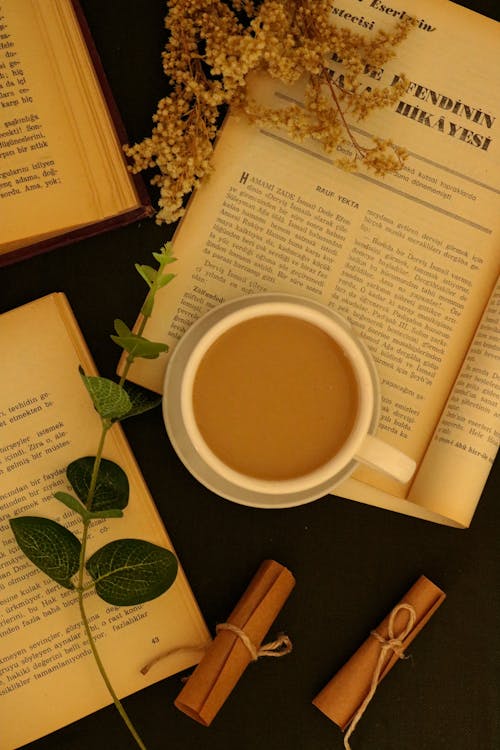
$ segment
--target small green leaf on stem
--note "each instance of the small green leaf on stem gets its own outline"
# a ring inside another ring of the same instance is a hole
[[[92,399],[95,408],[99,415],[104,419],[119,419],[130,410],[130,402],[127,394],[123,388],[117,383],[107,378],[85,375],[80,368],[80,373],[83,381]]]
[[[157,271],[148,265],[140,264],[136,263],[135,267],[137,271],[146,282],[150,288],[155,283],[157,275]]]
[[[107,459],[101,459],[94,492],[91,510],[92,512],[112,510],[122,510],[127,507],[129,498],[129,482],[126,474],[119,465]],[[88,499],[95,460],[95,457],[82,457],[70,463],[66,470],[68,480],[79,499],[86,505]]]
[[[150,317],[153,309],[156,292],[163,287],[172,281],[175,276],[174,274],[164,274],[164,269],[166,265],[175,261],[176,259],[172,254],[172,245],[168,241],[159,252],[153,254],[154,259],[158,262],[158,268],[156,272],[148,266],[136,266],[137,270],[146,281],[150,288],[143,305],[141,309],[141,313],[145,319]]]
[[[68,508],[74,511],[80,515],[84,518],[86,518],[88,514],[86,509],[79,500],[68,493],[64,492],[54,492],[54,497],[62,503]]]
[[[86,523],[94,519],[113,518],[119,518],[123,517],[123,511],[119,509],[114,509],[95,511],[88,511],[85,506],[80,503],[81,502],[68,493],[62,492],[58,492],[53,495],[68,508],[79,514]]]
[[[75,535],[63,526],[52,520],[43,517],[25,516],[10,519],[10,524],[18,545],[25,555],[41,570],[52,579],[67,589],[75,589],[70,579],[78,572],[81,544]]]
[[[157,282],[157,289],[159,289],[165,286],[169,283],[175,278],[175,274],[163,274],[165,275],[161,276]]]
[[[111,335],[111,339],[119,346],[129,353],[133,358],[137,357],[149,359],[157,358],[160,354],[168,350],[168,345],[158,342],[153,342],[140,335],[133,333],[123,321],[117,319],[115,322],[115,330],[118,335]]]
[[[86,563],[86,569],[94,581],[97,594],[106,602],[118,606],[139,604],[158,597],[172,585],[176,577],[178,564],[174,554],[168,550],[146,541],[137,539],[120,539],[107,544],[92,555]]]
[[[173,249],[172,244],[169,240],[168,242],[163,245],[160,251],[154,252],[152,254],[154,258],[158,263],[160,267],[176,261],[176,258],[172,254]]]
[[[123,511],[118,509],[108,509],[110,510],[94,511],[88,512],[88,516],[89,520],[95,519],[114,518],[119,518],[123,517]]]
[[[122,420],[145,412],[157,407],[161,403],[162,397],[156,393],[128,381],[126,381],[123,386],[127,393],[131,402],[131,408],[129,412],[122,417]]]

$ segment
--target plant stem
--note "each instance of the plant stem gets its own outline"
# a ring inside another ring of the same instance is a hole
[[[107,433],[112,425],[112,421],[103,419],[101,433],[92,471],[91,481],[89,487],[86,504],[87,510],[91,511],[94,497],[101,460],[105,441]]]
[[[78,600],[82,622],[83,622],[88,641],[98,668],[104,682],[115,706],[138,746],[142,750],[147,750],[145,745],[127,714],[124,708],[115,692],[106,672],[95,643],[86,614],[84,603],[84,592],[80,589],[78,592]]]
[[[115,691],[107,674],[91,631],[84,604],[84,594],[87,589],[84,585],[85,563],[89,529],[91,521],[87,518],[83,523],[83,529],[79,562],[77,593],[81,619],[98,669],[115,706],[138,746],[142,750],[147,750],[145,745],[126,712]],[[98,479],[99,471],[107,433],[114,423],[109,419],[101,418],[101,433],[94,461],[91,478],[86,500],[86,509],[91,512]],[[159,288],[158,283],[165,264],[161,262],[157,280],[153,283],[149,291],[146,302],[150,302],[152,308],[154,297]],[[119,382],[120,387],[124,384],[130,367],[136,356],[131,352],[126,360],[125,367]],[[149,315],[144,315],[137,334],[142,335]]]
[[[148,314],[144,312],[148,307],[149,304],[153,307],[155,296],[158,290],[158,282],[164,270],[164,263],[160,263],[157,273],[156,279],[151,286],[146,297],[146,299],[141,310],[142,314],[140,322],[137,331],[137,335],[142,336],[148,319],[151,315],[151,312]],[[136,357],[134,353],[130,352],[126,359],[124,368],[119,381],[119,385],[121,386],[125,383],[129,370],[133,363]]]
[[[366,154],[366,150],[360,144],[355,137],[344,115],[341,105],[326,69],[323,67],[322,75],[330,91],[330,93],[341,120],[343,126],[355,150],[360,158],[363,158]]]
[[[84,579],[86,552],[90,520],[84,520],[84,525],[81,544],[77,588],[80,613],[88,641],[92,651],[98,669],[115,706],[134,739],[141,750],[147,750],[143,742],[120,701],[108,677],[93,637],[84,606]],[[98,447],[94,462],[93,470],[86,504],[87,508],[91,510],[106,436],[112,424],[109,420],[102,420],[102,429]]]

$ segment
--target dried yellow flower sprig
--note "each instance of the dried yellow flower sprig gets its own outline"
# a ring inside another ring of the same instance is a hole
[[[406,86],[404,75],[395,86],[368,89],[360,80],[362,73],[382,67],[395,53],[395,48],[407,35],[412,25],[411,19],[398,22],[390,32],[380,31],[369,38],[345,28],[339,28],[331,19],[332,0],[261,0],[260,4],[248,0],[167,0],[166,27],[170,34],[163,56],[163,67],[171,88],[170,94],[159,101],[151,136],[134,145],[124,147],[134,173],[153,167],[159,171],[150,181],[160,189],[157,224],[174,222],[183,214],[185,198],[211,170],[211,158],[221,112],[227,104],[242,112],[259,125],[283,128],[295,139],[315,138],[327,152],[333,153],[341,143],[349,143],[355,156],[336,160],[341,167],[352,169],[361,160],[367,168],[380,175],[398,169],[406,153],[387,139],[375,138],[369,147],[360,145],[349,125],[348,118],[364,119],[372,110],[395,104]],[[277,109],[260,106],[251,96],[248,89],[249,73],[260,70],[289,85],[304,77],[306,84],[304,106],[294,104]],[[344,72],[341,86],[328,68],[333,55],[342,61]]]

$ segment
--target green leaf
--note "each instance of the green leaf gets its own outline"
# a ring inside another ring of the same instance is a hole
[[[150,287],[155,283],[158,272],[150,266],[136,263],[135,267],[137,271]]]
[[[162,402],[162,397],[156,393],[127,381],[123,386],[127,393],[131,402],[131,408],[129,412],[122,417],[122,420],[127,418],[147,411],[157,407]]]
[[[148,266],[135,266],[146,281],[150,288],[149,292],[141,309],[141,313],[146,319],[151,316],[154,304],[156,292],[169,283],[175,278],[175,274],[163,274],[166,265],[175,261],[176,259],[172,254],[172,246],[171,242],[167,242],[159,252],[153,253],[154,258],[158,264],[158,270],[156,271]]]
[[[81,377],[92,399],[95,409],[103,419],[118,419],[130,410],[130,402],[127,393],[118,383],[106,378],[94,376],[87,376],[80,370]]]
[[[76,512],[86,521],[89,521],[93,519],[114,518],[119,518],[123,517],[123,511],[119,509],[113,509],[91,512],[87,511],[86,507],[80,503],[80,501],[67,493],[63,492],[58,492],[53,495],[67,507]]]
[[[146,541],[137,539],[120,539],[107,544],[92,555],[86,563],[86,569],[94,581],[97,594],[105,601],[114,605],[135,605],[154,599],[166,591],[173,583],[177,574],[178,564],[174,554],[170,551]]]
[[[175,278],[175,274],[165,274],[158,280],[157,285],[158,289],[163,287],[169,283]]]
[[[173,247],[171,241],[165,243],[163,247],[157,252],[151,253],[160,266],[163,266],[169,263],[175,262],[176,258],[172,255]]]
[[[10,524],[18,545],[25,555],[41,570],[52,579],[67,589],[75,589],[70,579],[78,570],[81,544],[77,537],[63,526],[52,520],[41,517],[26,516],[10,519]]]
[[[131,330],[130,329],[125,322],[119,319],[114,319],[114,326],[116,333],[120,336],[127,336],[131,334]]]
[[[172,255],[173,247],[171,241],[167,241],[157,252],[153,252],[152,254],[155,259],[160,264],[158,265],[163,265],[168,262],[172,262],[176,259]]]
[[[64,492],[54,492],[54,497],[70,509],[78,513],[84,518],[88,515],[86,510],[79,500],[74,497],[68,493]]]
[[[90,511],[94,512],[112,510],[122,510],[127,507],[129,496],[129,482],[126,474],[118,464],[106,459],[101,459],[92,505]],[[66,470],[68,480],[79,499],[86,505],[90,488],[95,458],[91,457],[82,457],[70,463]]]
[[[161,353],[167,351],[168,346],[159,342],[153,342],[141,336],[134,334],[124,337],[111,335],[111,339],[118,345],[134,357],[150,359],[157,359]]]
[[[114,324],[117,335],[111,335],[111,339],[119,346],[133,356],[150,359],[157,358],[160,354],[168,349],[167,344],[152,342],[140,335],[133,333],[123,321],[117,319]]]
[[[95,511],[89,512],[87,515],[89,519],[94,519],[115,518],[119,518],[123,517],[123,511],[118,509],[108,509],[110,510]]]

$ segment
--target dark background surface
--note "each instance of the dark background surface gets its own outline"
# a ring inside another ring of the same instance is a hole
[[[251,665],[210,728],[201,727],[172,706],[181,686],[180,676],[174,676],[123,701],[150,750],[203,748],[207,750],[340,750],[343,746],[341,731],[310,704],[312,699],[422,572],[444,589],[449,598],[411,646],[412,660],[398,663],[383,683],[352,739],[353,750],[491,750],[500,746],[498,718],[498,539],[500,464],[496,461],[469,531],[450,529],[330,496],[298,509],[267,511],[244,508],[218,498],[191,478],[170,447],[159,411],[124,422],[124,428],[210,629],[226,618],[262,560],[273,557],[294,572],[298,584],[269,634],[286,631],[294,643],[293,653],[282,659],[263,659]],[[101,374],[113,377],[118,351],[108,339],[116,316],[133,324],[146,290],[133,268],[134,262],[150,262],[150,254],[168,239],[171,232],[149,220],[68,246],[0,270],[1,312],[53,291],[66,292]],[[151,134],[151,117],[167,88],[159,60],[166,38],[163,22],[165,6],[160,0],[112,2],[81,0],[131,142]],[[32,750],[73,750],[136,747],[112,706],[29,745]],[[498,0],[461,3],[498,20]],[[457,64],[467,72],[467,50]],[[56,701],[46,710],[57,711]]]

